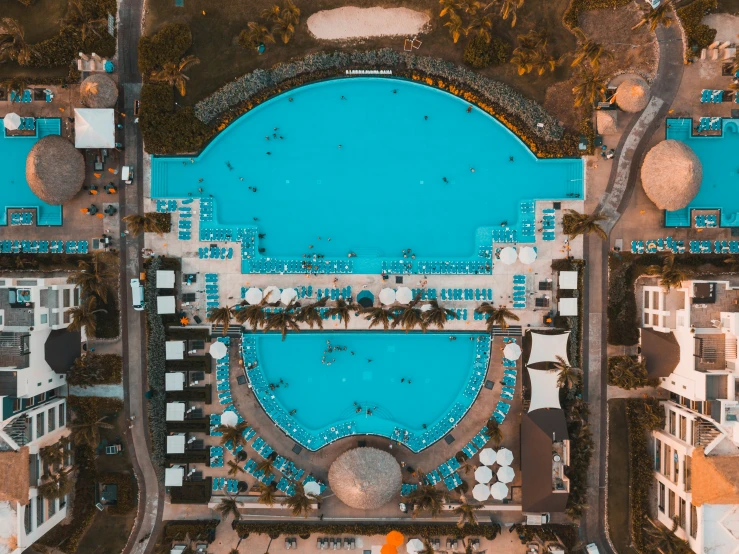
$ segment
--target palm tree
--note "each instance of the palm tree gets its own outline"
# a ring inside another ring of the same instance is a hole
[[[78,331],[85,327],[86,335],[90,338],[95,338],[96,334],[96,329],[97,323],[95,314],[102,312],[107,314],[107,310],[101,309],[96,309],[97,299],[95,296],[90,296],[79,306],[70,308],[67,312],[70,318],[70,322],[68,326],[68,330],[73,331]]]
[[[58,499],[62,498],[70,492],[72,488],[72,482],[68,476],[71,472],[73,468],[64,468],[57,472],[42,476],[42,482],[38,487],[38,494],[45,499]]]
[[[265,505],[269,506],[273,506],[276,501],[276,489],[274,484],[269,484],[257,483],[255,490],[259,493],[258,502]]]
[[[635,30],[648,24],[650,32],[655,32],[658,26],[670,27],[672,24],[672,19],[670,13],[669,13],[672,8],[670,0],[666,0],[657,7],[655,9],[645,5],[645,12],[642,18],[631,30]]]
[[[242,30],[239,36],[239,43],[243,48],[257,49],[260,44],[275,42],[274,36],[266,26],[257,22],[247,22],[247,29]]]
[[[429,538],[423,538],[423,549],[417,554],[436,554],[436,552]]]
[[[26,65],[30,62],[33,55],[38,52],[25,41],[25,32],[21,24],[15,19],[9,17],[5,17],[0,20],[0,59],[8,59],[16,62],[20,65]]]
[[[295,25],[291,16],[286,14],[274,20],[274,24],[271,31],[280,35],[284,44],[288,43],[295,31]]]
[[[629,390],[647,385],[649,382],[646,366],[646,360],[638,361],[631,356],[619,356],[609,358],[608,368],[609,372],[609,383],[624,389]]]
[[[383,325],[384,330],[388,330],[392,319],[394,318],[390,311],[380,306],[371,306],[373,307],[364,308],[359,312],[367,317],[364,318],[370,322],[369,329],[377,325]]]
[[[323,329],[323,318],[321,315],[320,309],[326,306],[329,298],[325,297],[317,301],[300,307],[297,313],[296,321],[307,324],[312,329],[317,325],[319,329]]]
[[[164,232],[168,232],[169,228],[164,228],[159,217],[159,214],[152,212],[148,212],[142,215],[140,214],[131,214],[121,219],[126,223],[131,236],[135,237],[139,236],[142,232],[153,232],[158,234],[161,236]]]
[[[151,76],[151,80],[157,82],[165,82],[175,87],[181,96],[186,96],[186,82],[190,79],[183,73],[192,66],[200,63],[200,59],[193,55],[189,55],[175,63],[171,62],[165,63],[160,71],[155,71]]]
[[[454,514],[458,516],[457,526],[462,529],[467,523],[474,526],[478,525],[476,513],[482,506],[479,504],[469,504],[463,494],[461,497],[462,503],[453,510]]]
[[[207,317],[208,321],[216,325],[223,325],[222,335],[226,335],[230,326],[230,321],[234,316],[234,312],[232,308],[228,306],[219,307],[211,309]]]
[[[455,44],[457,43],[461,35],[467,36],[469,29],[464,26],[461,18],[455,13],[450,12],[449,16],[449,20],[443,25],[449,28],[449,32]]]
[[[223,445],[230,442],[233,446],[234,451],[239,446],[245,446],[247,442],[243,434],[248,428],[248,423],[245,421],[241,421],[234,426],[228,425],[220,425],[215,428],[216,432],[222,433],[220,444]]]
[[[606,80],[600,74],[598,70],[593,68],[588,70],[581,70],[577,84],[573,87],[572,91],[575,97],[574,106],[579,107],[583,105],[594,106],[597,102],[604,101],[606,97]]]
[[[94,252],[91,261],[81,260],[78,263],[78,270],[73,273],[68,277],[67,282],[75,284],[81,287],[85,293],[95,295],[103,301],[107,300],[108,293],[110,282],[117,277],[117,259],[113,257],[107,252]]]
[[[473,472],[478,468],[474,464],[470,463],[469,458],[462,461],[458,459],[460,462],[460,467],[458,468],[458,472],[464,475],[468,475]]]
[[[475,308],[475,312],[482,315],[488,315],[487,322],[487,328],[489,332],[493,331],[494,326],[498,325],[502,329],[509,328],[508,320],[519,321],[519,317],[505,306],[502,306],[497,308],[492,304],[484,301],[481,305]]]
[[[541,76],[547,71],[553,72],[557,66],[561,64],[563,58],[558,58],[549,53],[547,47],[543,46],[534,52],[531,58],[530,63],[533,71],[537,73],[537,75]]]
[[[231,476],[235,476],[241,472],[245,471],[238,463],[233,460],[229,460],[227,464],[229,469],[227,473]]]
[[[439,330],[443,329],[448,319],[457,319],[458,317],[455,310],[445,308],[439,305],[438,300],[431,300],[429,309],[421,313],[423,325],[424,329],[432,325],[436,325]]]
[[[82,444],[87,445],[95,449],[100,441],[99,433],[101,429],[111,429],[115,426],[109,423],[106,423],[107,416],[106,416],[98,419],[98,420],[85,423],[78,423],[71,425],[73,442],[78,445]]]
[[[510,59],[511,63],[516,66],[518,75],[523,75],[532,71],[533,68],[532,63],[532,52],[528,50],[519,47],[515,49]]]
[[[510,15],[511,17],[511,27],[515,27],[517,20],[517,9],[521,8],[524,4],[524,0],[500,0],[501,7],[500,8],[500,15],[503,20],[507,20]]]
[[[575,28],[575,33],[579,41],[578,49],[575,52],[571,67],[581,66],[587,61],[593,70],[597,72],[600,68],[600,58],[605,57],[612,60],[614,56],[611,52],[605,49],[602,45],[587,37],[580,28]]]
[[[579,383],[581,378],[580,370],[572,367],[569,364],[562,356],[556,356],[556,362],[553,363],[554,367],[558,372],[557,387],[568,389]]]
[[[649,275],[656,275],[660,277],[660,284],[667,292],[673,287],[678,288],[682,286],[682,282],[687,278],[685,271],[679,267],[675,267],[675,255],[671,253],[665,255],[662,261],[662,265],[650,265],[645,272]]]
[[[283,17],[287,18],[295,25],[299,24],[301,14],[301,10],[294,4],[292,0],[284,0],[284,6],[282,10]]]
[[[394,328],[399,326],[407,332],[419,325],[425,333],[425,321],[420,310],[417,306],[422,296],[419,294],[410,302],[408,306],[404,307],[392,323],[392,327]]]
[[[563,228],[565,233],[568,234],[570,240],[580,235],[585,235],[594,233],[603,240],[607,239],[608,234],[599,224],[599,222],[608,220],[606,216],[599,214],[583,214],[571,209],[567,209],[563,218]]]
[[[263,9],[261,13],[261,17],[275,21],[280,18],[282,14],[280,6],[275,4],[267,8]]]
[[[260,471],[264,472],[265,476],[272,474],[272,470],[274,466],[274,457],[269,456],[256,464],[255,469],[256,473]]]
[[[348,323],[351,317],[352,313],[356,312],[359,308],[359,306],[350,302],[348,302],[343,299],[339,299],[334,306],[329,308],[326,315],[330,317],[335,315],[338,316],[339,322],[343,322],[345,326],[345,330],[348,326]]]
[[[678,519],[674,517],[672,531],[663,525],[648,518],[650,525],[643,528],[650,550],[664,554],[686,554],[691,552],[687,542],[677,537],[674,533],[678,526]]]
[[[491,418],[487,422],[484,431],[483,431],[490,441],[492,441],[496,448],[499,447],[503,439],[503,434],[498,423],[495,419]]]
[[[409,496],[409,501],[415,505],[412,516],[417,517],[420,513],[425,511],[429,512],[432,517],[436,517],[442,510],[446,496],[444,492],[432,485],[420,484]]]
[[[491,15],[483,12],[481,12],[474,16],[468,27],[468,31],[476,31],[478,37],[480,37],[484,40],[486,44],[489,44],[491,40],[491,31],[493,23],[493,19]]]
[[[318,501],[319,497],[317,495],[310,493],[306,493],[303,486],[299,481],[294,484],[295,491],[294,494],[286,499],[283,505],[291,509],[293,516],[302,516],[307,518],[309,514],[313,511],[313,503]]]
[[[295,306],[294,301],[292,301],[285,308],[276,312],[268,314],[266,320],[264,327],[264,331],[275,330],[279,330],[282,336],[282,340],[284,341],[289,330],[299,332],[300,328],[297,322],[294,310]]]
[[[455,13],[462,8],[459,0],[440,0],[440,4],[443,5],[439,15],[441,18],[448,14],[450,17],[458,15]]]
[[[70,443],[70,439],[67,437],[62,437],[59,441],[49,446],[41,448],[39,452],[39,456],[41,460],[46,467],[61,466],[65,465],[65,461],[67,452],[67,448]]]
[[[67,24],[71,25],[81,30],[82,40],[86,41],[90,33],[100,37],[101,35],[100,31],[104,30],[107,26],[108,22],[107,18],[92,18],[85,10],[81,0],[71,0],[68,4],[68,12],[65,20]]]
[[[221,515],[224,520],[229,514],[232,514],[235,521],[239,520],[241,516],[239,509],[238,502],[234,497],[227,495],[225,499],[224,497],[215,508]]]
[[[248,323],[254,332],[260,325],[264,325],[266,319],[266,315],[264,308],[266,302],[264,299],[258,304],[251,305],[242,300],[241,304],[233,309],[234,318],[238,323],[243,324]]]

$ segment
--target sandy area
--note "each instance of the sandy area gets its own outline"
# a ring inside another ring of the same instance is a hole
[[[737,35],[739,32],[739,16],[732,15],[727,13],[708,14],[701,22],[717,30],[716,41],[721,42],[729,41],[734,45],[737,41]]]
[[[425,13],[416,11],[406,8],[386,8],[376,7],[371,8],[344,7],[320,11],[310,16],[307,21],[308,29],[317,39],[330,40],[343,40],[382,36],[407,36],[411,37],[421,32],[430,20],[430,16]]]

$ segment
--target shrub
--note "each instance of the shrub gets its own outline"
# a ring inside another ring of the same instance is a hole
[[[170,113],[174,111],[175,105],[174,88],[166,84],[150,83],[142,85],[141,93],[141,115],[143,116],[148,113],[156,114],[163,113]]]
[[[164,535],[166,539],[181,541],[188,537],[192,540],[207,539],[216,529],[221,520],[212,520],[173,521],[165,522]]]
[[[609,286],[607,308],[607,339],[609,344],[616,345],[635,345],[639,339],[636,302],[634,292],[634,283],[637,276],[632,263],[628,262],[619,263],[618,258],[612,256],[609,260]]]
[[[587,422],[589,415],[589,409],[587,403],[582,400],[583,384],[581,381],[577,386],[572,388],[562,402],[565,413],[570,444],[570,462],[566,469],[566,474],[570,481],[570,490],[566,510],[567,515],[574,519],[579,519],[587,507],[587,478],[591,459],[594,447],[591,432],[587,426]]]
[[[648,386],[658,386],[659,380],[649,378],[644,364],[638,364],[636,356],[614,356],[608,358],[608,384],[614,386],[627,390]],[[627,372],[622,371],[625,366],[631,370]]]
[[[234,523],[234,528],[241,538],[251,533],[267,535],[276,538],[282,535],[320,534],[331,535],[340,535],[344,534],[361,536],[384,535],[395,529],[407,536],[420,536],[425,538],[444,535],[459,538],[470,536],[481,536],[488,540],[493,540],[500,532],[500,525],[481,521],[477,527],[466,523],[461,529],[455,524],[433,523],[421,524],[400,522],[392,523],[311,523],[299,521],[283,522],[265,522],[240,520]]]
[[[493,37],[488,44],[483,37],[475,35],[467,44],[464,51],[464,62],[474,68],[477,69],[500,65],[508,61],[511,49],[511,44],[499,37]]]
[[[717,0],[696,0],[686,6],[679,8],[676,13],[679,18],[685,32],[688,43],[687,48],[699,50],[708,46],[714,41],[717,31],[701,22],[704,16],[710,13],[717,8]]]
[[[97,482],[102,485],[112,484],[117,486],[117,503],[107,508],[111,513],[118,514],[125,514],[131,511],[134,507],[134,477],[128,473],[103,473],[98,475]]]
[[[159,479],[163,480],[165,456],[165,449],[167,432],[166,423],[165,374],[165,336],[164,327],[161,317],[157,314],[156,303],[157,290],[156,285],[156,272],[160,267],[159,258],[153,258],[147,269],[145,292],[147,323],[147,370],[149,390],[152,394],[149,404],[149,423],[152,447],[152,461]]]
[[[173,112],[174,96],[173,88],[166,85],[143,84],[142,89],[142,110],[139,121],[139,125],[148,151],[155,154],[180,153],[195,153],[202,149],[215,132],[195,117],[192,107],[181,108],[177,112]],[[162,87],[169,89],[169,93],[165,93]],[[156,90],[149,89],[156,86]]]
[[[25,270],[45,272],[53,272],[63,270],[77,270],[79,261],[92,261],[92,255],[88,254],[21,254],[0,254],[0,272],[11,272],[15,273],[21,270]]]
[[[579,14],[585,11],[601,9],[614,9],[631,3],[630,0],[571,0],[569,5],[563,15],[563,24],[571,31],[579,27]],[[615,17],[619,17],[617,14]]]
[[[166,371],[203,371],[210,374],[212,365],[210,355],[206,354],[205,356],[190,356],[182,360],[170,360],[166,361]],[[184,338],[172,338],[172,334],[166,337],[170,340],[188,340]]]
[[[122,375],[122,359],[120,355],[114,354],[102,354],[88,353],[88,354],[75,360],[74,364],[67,376],[67,381],[69,385],[74,385],[84,387],[102,384],[117,384],[121,383]]]
[[[152,35],[141,36],[138,46],[138,64],[139,70],[143,76],[148,76],[151,72],[169,62],[177,62],[192,44],[192,34],[188,25],[175,23],[166,25]]]

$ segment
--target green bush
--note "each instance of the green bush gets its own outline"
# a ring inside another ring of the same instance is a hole
[[[648,386],[658,386],[659,380],[649,378],[644,364],[639,364],[635,363],[638,359],[634,356],[613,356],[608,358],[608,384],[614,386],[627,390]],[[625,372],[621,371],[620,367],[630,367],[631,371]]]
[[[614,9],[631,3],[631,0],[571,0],[570,4],[563,14],[563,24],[571,31],[579,27],[579,14],[585,11],[601,9]],[[618,14],[613,17],[620,17]]]
[[[612,255],[609,261],[609,284],[607,308],[607,339],[609,344],[616,345],[635,345],[639,339],[636,302],[634,291],[634,283],[640,272],[635,271],[632,263],[620,260]]]
[[[188,25],[176,23],[166,25],[152,35],[141,36],[138,46],[138,67],[142,75],[148,76],[151,72],[169,62],[177,62],[192,44],[192,34]]]
[[[717,0],[696,0],[690,4],[677,9],[677,14],[680,20],[686,35],[688,42],[687,48],[691,49],[695,48],[697,50],[708,47],[715,39],[717,31],[701,22],[704,16],[707,15],[717,8]]]
[[[466,523],[461,529],[455,523],[425,523],[407,523],[403,522],[389,523],[312,523],[299,521],[285,522],[269,522],[247,521],[241,520],[234,523],[234,528],[240,537],[250,534],[265,534],[271,537],[278,537],[282,535],[320,534],[333,535],[341,535],[345,534],[360,536],[385,535],[394,529],[408,536],[420,536],[425,538],[435,536],[449,536],[460,538],[471,536],[481,536],[488,540],[493,540],[500,532],[500,525],[484,522],[481,517],[480,525],[474,526]]]
[[[164,113],[170,113],[174,112],[175,104],[174,88],[166,84],[156,84],[152,83],[142,85],[141,94],[141,113],[142,117],[149,113],[155,114]]]
[[[467,44],[464,51],[464,62],[474,68],[477,69],[500,65],[507,62],[509,58],[511,49],[511,44],[499,37],[493,37],[488,44],[483,37],[475,35]]]
[[[117,485],[117,503],[107,508],[111,513],[118,514],[125,514],[131,511],[134,507],[134,477],[128,473],[103,473],[98,475],[97,482],[101,485]]]
[[[180,541],[188,537],[192,540],[206,539],[211,533],[215,533],[216,528],[221,520],[212,520],[173,521],[165,522],[165,526],[164,535],[166,539]]]
[[[154,154],[194,153],[200,151],[215,132],[195,117],[191,107],[182,108],[174,113],[170,110],[156,111],[150,107],[144,110],[142,102],[142,112],[140,117],[139,124],[145,143],[147,151]],[[144,90],[153,85],[146,84],[142,85],[142,96]],[[166,104],[162,100],[161,105]]]
[[[19,270],[27,270],[43,272],[53,272],[63,270],[76,270],[80,261],[92,261],[92,255],[88,254],[24,254],[0,254],[0,273],[5,273],[10,272],[15,273]]]
[[[67,381],[69,385],[74,385],[84,387],[102,384],[117,384],[121,383],[122,375],[122,356],[115,354],[101,354],[89,353],[84,356],[77,359],[67,376]]]

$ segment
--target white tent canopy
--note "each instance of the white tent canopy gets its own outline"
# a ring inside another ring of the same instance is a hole
[[[492,471],[488,466],[483,465],[476,469],[474,474],[475,480],[479,483],[485,484],[489,483],[493,476]]]
[[[75,148],[115,148],[115,132],[114,109],[99,109],[75,108]]]
[[[518,360],[520,357],[522,352],[520,346],[516,343],[510,343],[505,346],[504,351],[504,358],[511,360]]]
[[[175,272],[172,270],[157,270],[156,275],[156,284],[157,288],[162,289],[175,289]]]
[[[578,316],[578,307],[577,298],[560,298],[558,306],[559,312],[561,316]]]
[[[503,466],[498,469],[497,474],[498,481],[506,484],[512,482],[514,478],[515,474],[514,469],[510,466]]]
[[[184,372],[172,372],[165,374],[165,391],[179,391],[183,390],[184,386]]]
[[[166,409],[166,421],[184,421],[185,409],[185,403],[181,402],[172,402],[167,404]]]
[[[210,345],[209,352],[212,358],[217,360],[222,358],[226,356],[228,352],[227,346],[223,342],[217,341]]]
[[[578,273],[577,271],[560,271],[559,274],[558,284],[560,289],[569,289],[567,290],[577,289]]]
[[[528,412],[540,409],[552,408],[561,409],[559,400],[558,371],[554,370],[536,370],[528,367],[531,384],[531,400]]]
[[[245,299],[248,304],[253,305],[259,304],[262,300],[263,296],[261,289],[254,287],[252,287],[247,290],[245,295]]]
[[[500,255],[500,260],[503,264],[508,265],[513,264],[516,260],[518,256],[515,248],[511,247],[506,247],[501,250]]]
[[[312,481],[304,484],[304,492],[307,494],[312,494],[318,496],[321,492],[321,486],[316,481]]]
[[[424,546],[420,539],[414,538],[409,541],[406,545],[406,549],[409,554],[422,551],[424,548]]]
[[[165,344],[165,356],[166,360],[180,360],[184,358],[184,352],[185,348],[184,341],[167,341]]]
[[[220,417],[220,424],[226,426],[237,426],[239,417],[237,413],[233,411],[225,411]]]
[[[533,247],[529,246],[524,246],[519,253],[519,260],[524,264],[530,264],[534,262],[537,258],[537,251]]]
[[[399,287],[396,292],[396,301],[401,304],[408,304],[413,300],[413,295],[411,289],[407,287]]]
[[[20,126],[21,120],[20,116],[16,113],[10,112],[3,117],[4,128],[9,131],[17,130]]]
[[[184,467],[165,468],[165,486],[182,486],[183,479],[184,475]]]
[[[481,483],[479,483],[473,487],[472,492],[473,498],[481,502],[487,500],[490,496],[491,490],[490,492],[490,487]]]
[[[390,305],[394,303],[396,299],[396,294],[394,289],[388,288],[384,288],[380,291],[379,298],[381,303],[385,305]]]
[[[570,331],[553,335],[547,335],[535,332],[531,332],[531,350],[528,362],[529,365],[544,362],[558,362],[557,357],[562,357],[568,364],[567,345]]]
[[[282,290],[280,297],[281,303],[286,306],[296,299],[298,295],[296,288],[286,288]]]
[[[498,452],[496,458],[497,463],[502,466],[506,466],[511,464],[513,460],[513,453],[509,449],[505,448],[501,448]]]
[[[166,452],[169,454],[183,454],[185,451],[185,434],[178,434],[176,435],[168,435],[167,437]]]
[[[487,465],[493,465],[496,461],[496,456],[497,454],[495,450],[491,448],[484,448],[479,455],[479,459],[482,464]]]
[[[497,500],[501,500],[505,499],[508,495],[508,489],[507,485],[501,482],[498,482],[491,486],[491,493],[493,498]]]
[[[157,296],[157,314],[174,314],[176,310],[175,307],[175,296]]]

